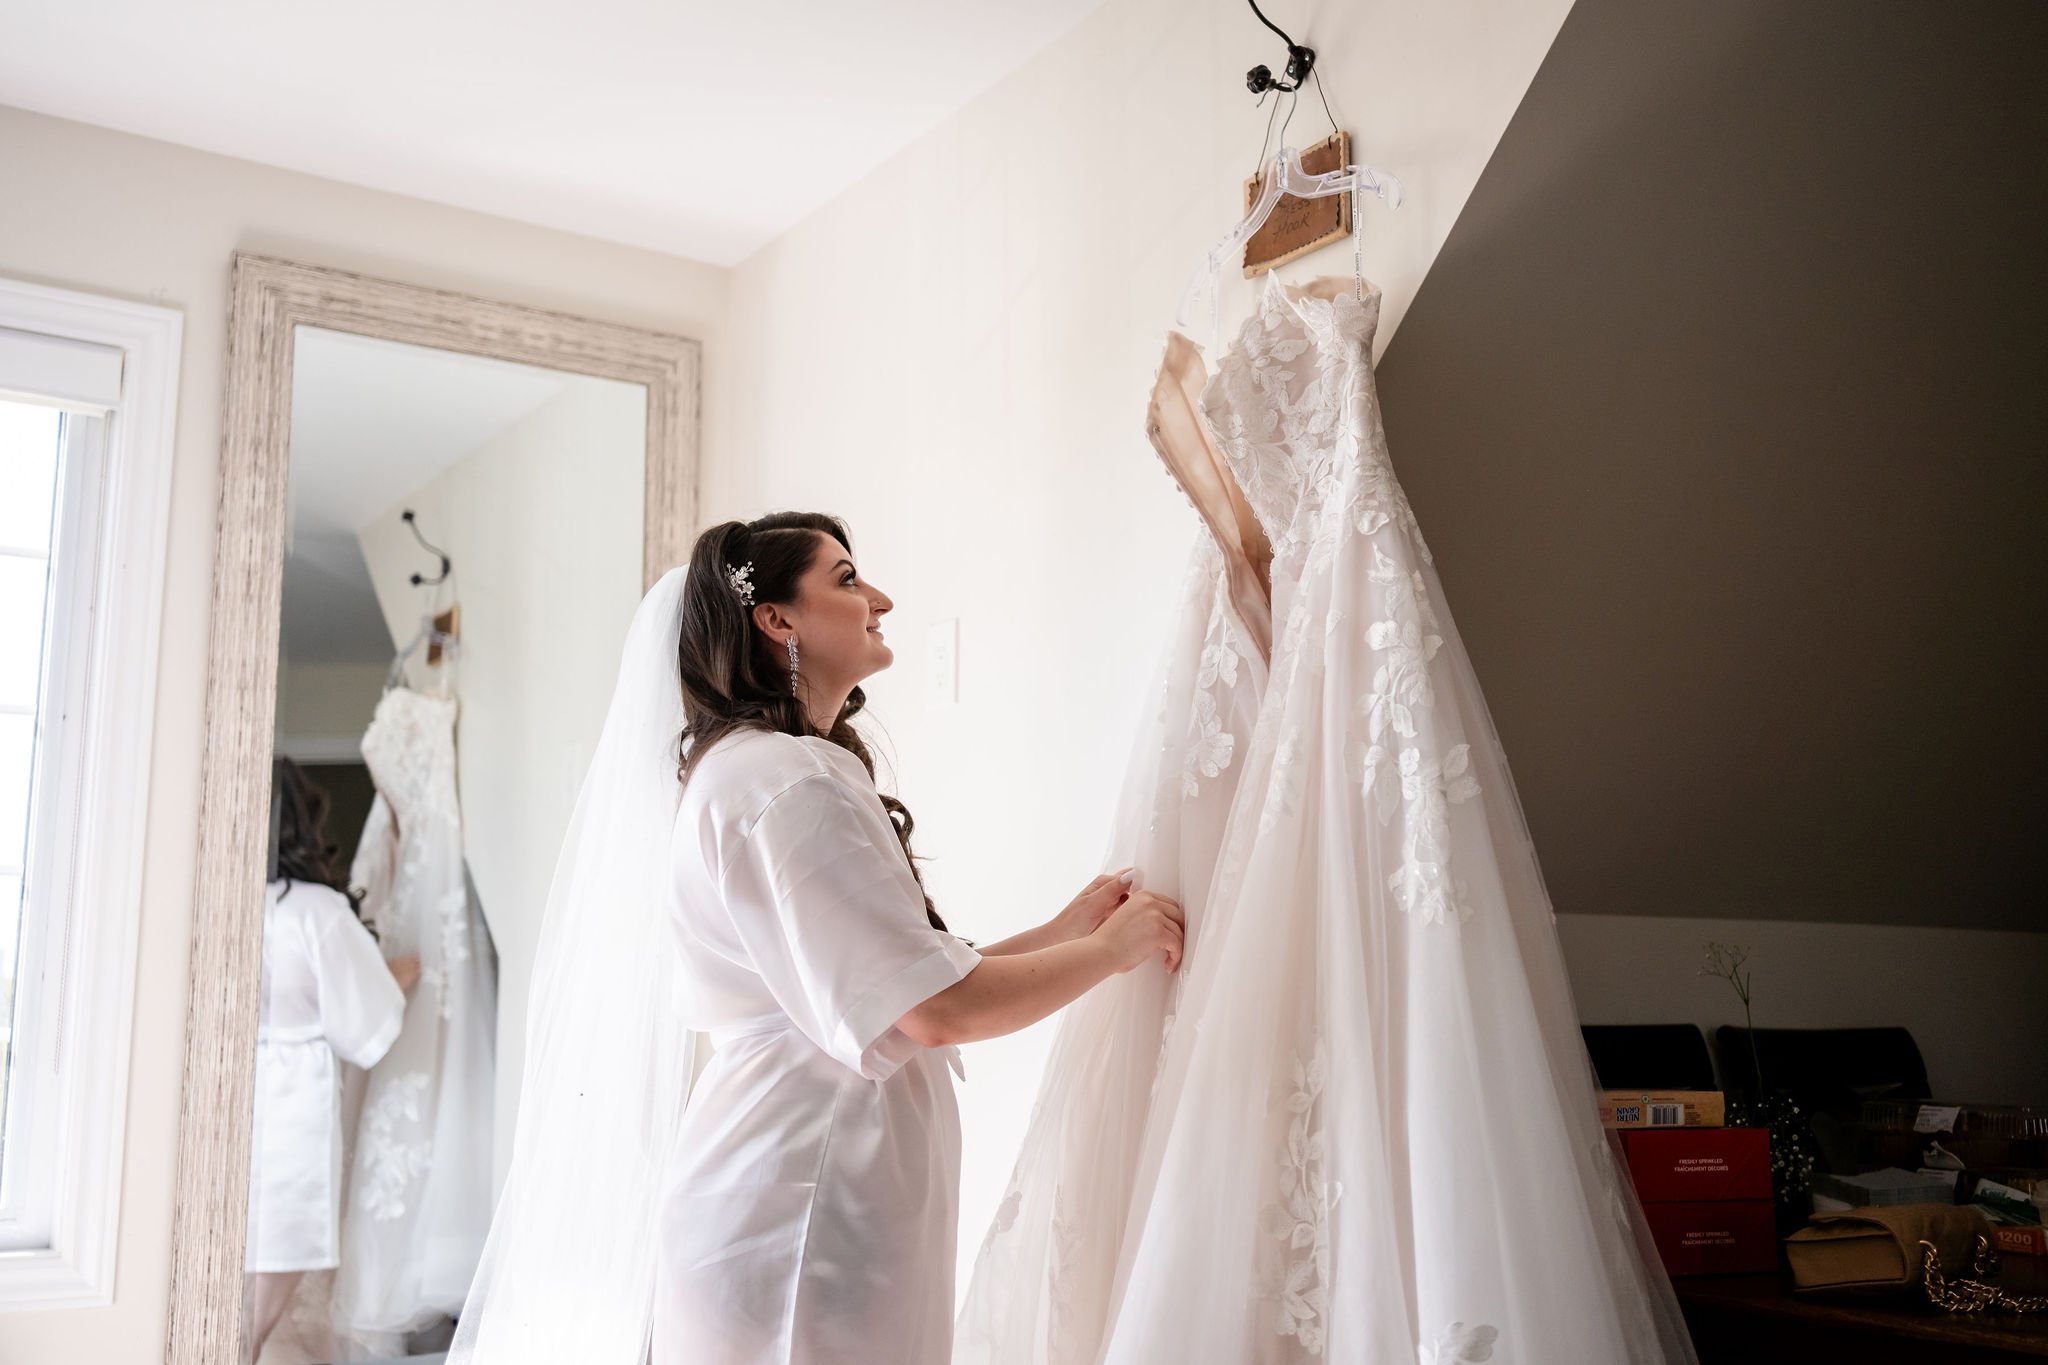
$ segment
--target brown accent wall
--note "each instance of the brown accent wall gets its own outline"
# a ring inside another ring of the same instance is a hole
[[[1691,3],[1579,0],[1383,358],[1379,372],[1390,442],[1506,744],[1558,910],[1568,913],[1702,915],[2048,930],[2048,756],[2042,635],[2048,620],[2048,414],[2048,287],[2048,99],[2043,93],[2048,7],[2032,3]]]

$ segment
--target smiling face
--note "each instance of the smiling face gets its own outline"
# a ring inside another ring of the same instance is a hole
[[[882,633],[881,618],[894,607],[891,598],[861,578],[848,550],[830,535],[818,531],[811,559],[797,580],[792,602],[760,604],[755,610],[756,623],[779,646],[793,634],[798,643],[801,674],[808,696],[833,713],[855,685],[892,663],[894,656]]]

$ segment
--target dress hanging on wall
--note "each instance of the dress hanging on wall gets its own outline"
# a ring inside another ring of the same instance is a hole
[[[956,1362],[1090,1362],[1106,1319],[1166,1026],[1179,993],[1178,979],[1155,965],[1108,978],[1064,1010],[1019,1161],[980,1254],[956,1334]],[[1261,565],[1270,553],[1195,419],[1186,346],[1175,346],[1159,376],[1148,425],[1156,450],[1208,523],[1193,545],[1164,653],[1122,787],[1106,867],[1134,869],[1134,886],[1172,898],[1182,906],[1190,946],[1202,939],[1216,862],[1265,685],[1272,624]]]
[[[456,699],[400,686],[386,691],[362,740],[363,757],[378,790],[351,874],[387,956],[418,954],[422,969],[397,1040],[367,1078],[355,1137],[342,1230],[342,1261],[333,1283],[333,1317],[337,1337],[356,1359],[363,1354],[402,1354],[404,1336],[458,1315],[475,1272],[491,1216],[497,961],[464,860],[455,763]]]
[[[1156,1361],[1437,1365],[1537,1359],[1600,1365],[1695,1361],[1682,1318],[1597,1104],[1552,912],[1504,754],[1417,522],[1391,468],[1370,365],[1380,294],[1347,276],[1293,289],[1266,275],[1254,311],[1209,377],[1197,345],[1173,336],[1154,402],[1153,437],[1205,520],[1195,585],[1211,604],[1201,638],[1185,623],[1171,647],[1157,732],[1128,774],[1112,852],[1187,901],[1188,948],[1178,976],[1151,964],[1084,997],[1064,1018],[1015,1173],[982,1248],[956,1335],[959,1365],[1152,1365]],[[1270,588],[1271,662],[1244,648],[1261,623],[1231,582],[1250,564]]]

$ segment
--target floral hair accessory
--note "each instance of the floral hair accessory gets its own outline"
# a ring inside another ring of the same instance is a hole
[[[743,605],[750,607],[754,604],[754,589],[751,578],[754,565],[750,562],[737,568],[728,568],[728,581]]]

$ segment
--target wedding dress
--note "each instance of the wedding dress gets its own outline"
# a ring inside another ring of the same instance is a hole
[[[1020,1158],[981,1252],[955,1336],[955,1362],[1091,1362],[1106,1314],[1164,1034],[1178,980],[1152,965],[1108,979],[1066,1007]],[[1134,869],[1134,885],[1176,899],[1184,910],[1189,944],[1198,942],[1208,911],[1208,893],[1242,763],[1239,741],[1251,733],[1265,687],[1271,620],[1263,574],[1271,550],[1199,422],[1192,346],[1175,337],[1153,397],[1147,428],[1159,455],[1206,523],[1193,548],[1153,693],[1156,701],[1133,746],[1105,867]]]
[[[491,1216],[492,1129],[496,1004],[496,957],[465,866],[456,782],[453,698],[395,686],[382,697],[361,744],[377,792],[351,874],[387,958],[417,953],[422,969],[396,1040],[368,1076],[355,1138],[342,1231],[342,1258],[332,1288],[334,1329],[353,1359],[362,1353],[402,1355],[403,1336],[459,1314],[475,1271]]]
[[[1153,440],[1204,518],[1197,595],[1168,653],[1164,707],[1128,776],[1111,852],[1188,905],[1188,949],[1177,977],[1149,965],[1084,997],[1064,1017],[1015,1172],[980,1254],[956,1334],[957,1365],[1128,1365],[1328,1361],[1369,1365],[1652,1365],[1696,1359],[1611,1136],[1601,1125],[1551,909],[1502,749],[1419,528],[1391,468],[1370,365],[1380,294],[1345,277],[1293,289],[1266,275],[1253,313],[1208,378],[1194,343],[1173,336],[1153,406]],[[1255,646],[1257,609],[1240,584],[1267,545],[1271,654],[1196,646],[1191,619],[1234,621]],[[1162,782],[1158,759],[1178,752],[1185,781]]]

